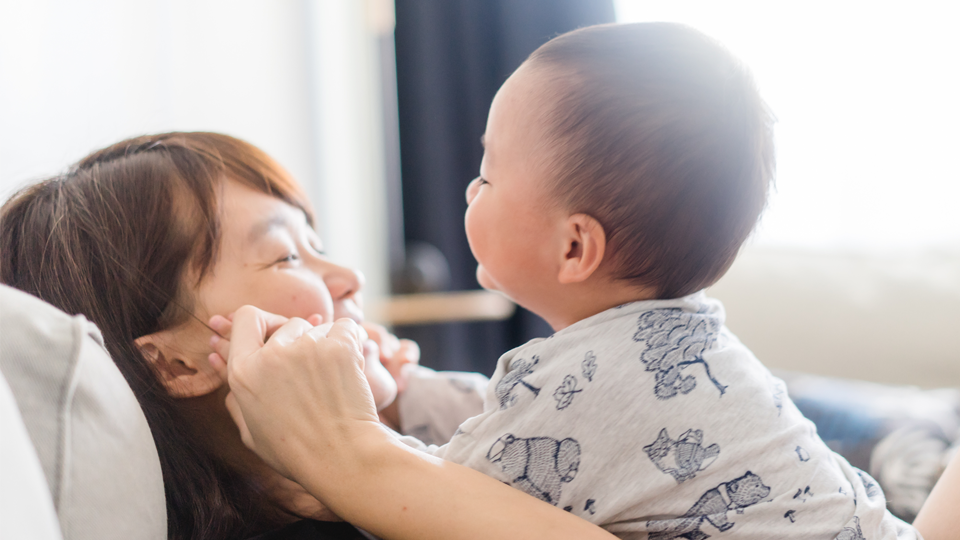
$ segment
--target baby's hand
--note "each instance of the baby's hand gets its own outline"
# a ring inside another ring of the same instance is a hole
[[[416,342],[408,339],[399,339],[384,327],[373,323],[366,322],[362,325],[371,339],[380,346],[380,362],[388,371],[396,383],[398,395],[405,391],[409,377],[410,370],[419,364],[420,350]],[[394,400],[390,405],[379,409],[379,415],[382,422],[395,430],[400,431],[400,424],[398,400]]]
[[[388,371],[397,383],[398,392],[402,393],[406,387],[408,378],[404,373],[404,366],[419,364],[420,350],[416,342],[408,339],[399,339],[384,327],[373,323],[365,322],[362,326],[367,332],[370,339],[377,343],[380,349],[380,362]]]

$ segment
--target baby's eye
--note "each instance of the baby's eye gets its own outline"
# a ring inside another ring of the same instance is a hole
[[[477,180],[478,180],[478,184],[481,185],[489,184],[489,182],[482,177],[478,177]]]

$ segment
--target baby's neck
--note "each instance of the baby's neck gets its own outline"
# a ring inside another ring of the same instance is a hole
[[[584,283],[564,286],[563,290],[557,295],[558,299],[542,310],[531,309],[545,319],[555,332],[561,330],[579,321],[620,305],[632,302],[655,299],[656,295],[652,290],[627,284],[624,281],[605,281],[601,283]]]

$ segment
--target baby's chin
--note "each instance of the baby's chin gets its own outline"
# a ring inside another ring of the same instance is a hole
[[[476,278],[478,282],[484,289],[492,291],[499,291],[499,289],[494,282],[487,272],[483,265],[478,264],[476,272]]]

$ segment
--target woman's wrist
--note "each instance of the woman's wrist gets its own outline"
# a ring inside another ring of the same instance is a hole
[[[328,426],[318,426],[313,438],[300,440],[291,454],[284,459],[293,478],[326,504],[328,499],[333,503],[345,493],[348,486],[364,483],[376,482],[382,468],[392,466],[403,459],[402,450],[394,447],[399,443],[393,434],[377,422],[358,420],[336,419]]]

